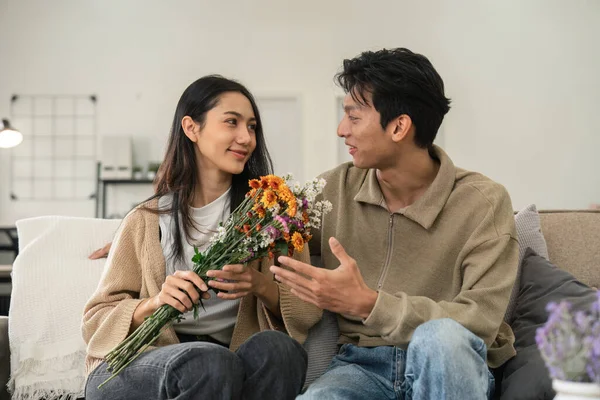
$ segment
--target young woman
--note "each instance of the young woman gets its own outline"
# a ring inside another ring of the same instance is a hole
[[[307,362],[303,348],[287,335],[272,329],[277,322],[273,316],[280,316],[278,287],[268,271],[269,262],[226,266],[208,286],[192,270],[193,246],[205,249],[211,236],[218,226],[243,199],[248,187],[248,180],[271,172],[271,162],[265,143],[259,113],[253,97],[243,85],[219,76],[207,76],[196,81],[185,90],[177,106],[166,153],[155,183],[156,195],[128,214],[114,240],[100,284],[85,308],[82,329],[88,352],[86,362],[88,377],[85,396],[87,400],[101,399],[292,399],[299,393],[304,382]],[[144,353],[101,389],[97,387],[110,376],[103,359],[107,353],[138,327],[144,320],[163,304],[168,304],[185,313],[185,319],[166,329],[155,343],[157,348]],[[200,310],[200,318],[195,320],[190,311],[202,296],[193,286],[201,289],[205,310]],[[217,295],[206,293],[210,286],[222,291]]]

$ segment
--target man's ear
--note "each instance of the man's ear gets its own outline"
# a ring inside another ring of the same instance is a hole
[[[182,128],[186,136],[193,142],[197,142],[198,139],[197,134],[198,128],[197,130],[198,125],[191,117],[187,116],[183,117],[183,118],[181,122]]]
[[[405,114],[401,114],[401,115],[392,120],[388,126],[388,128],[391,132],[391,136],[393,141],[397,143],[405,139],[409,134],[413,126],[411,118]]]

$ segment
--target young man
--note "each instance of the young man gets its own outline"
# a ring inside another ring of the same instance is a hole
[[[324,308],[338,314],[341,347],[326,373],[310,386],[301,399],[486,399],[494,392],[494,379],[488,367],[498,367],[515,354],[513,333],[503,319],[517,272],[518,247],[511,202],[506,189],[484,176],[455,167],[448,155],[432,143],[449,107],[442,80],[426,57],[402,48],[363,53],[354,59],[346,60],[337,80],[347,93],[344,102],[345,115],[338,128],[338,136],[343,137],[354,160],[321,175],[328,181],[322,196],[333,204],[333,211],[324,217],[322,229],[311,241],[311,252],[321,256],[324,268],[318,268],[281,256],[279,260],[286,269],[273,266],[271,270],[280,282],[281,309],[289,334],[302,339],[310,327],[320,319]]]

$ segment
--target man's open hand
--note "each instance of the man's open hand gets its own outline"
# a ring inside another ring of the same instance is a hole
[[[289,270],[275,266],[269,268],[275,275],[276,279],[291,288],[291,293],[303,300],[319,307],[336,313],[360,317],[364,319],[368,317],[374,307],[377,297],[377,292],[369,288],[364,281],[355,260],[348,255],[343,247],[333,236],[329,241],[330,248],[341,264],[336,269],[330,270],[320,268],[283,256],[278,259],[281,264],[292,269]]]

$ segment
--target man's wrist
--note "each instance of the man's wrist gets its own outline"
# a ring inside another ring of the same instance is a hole
[[[255,296],[272,312],[278,316],[280,316],[279,303],[279,287],[275,281],[269,279],[264,275],[260,273],[261,277],[254,293]]]
[[[360,307],[358,316],[364,320],[368,318],[372,311],[375,306],[378,296],[378,292],[369,288],[367,288],[362,296],[360,296],[361,302],[359,306]]]
[[[269,280],[264,274],[260,273],[257,274],[259,281],[255,291],[255,295],[260,298],[264,298],[266,297],[268,293],[270,288],[270,284],[275,284],[275,283]]]

